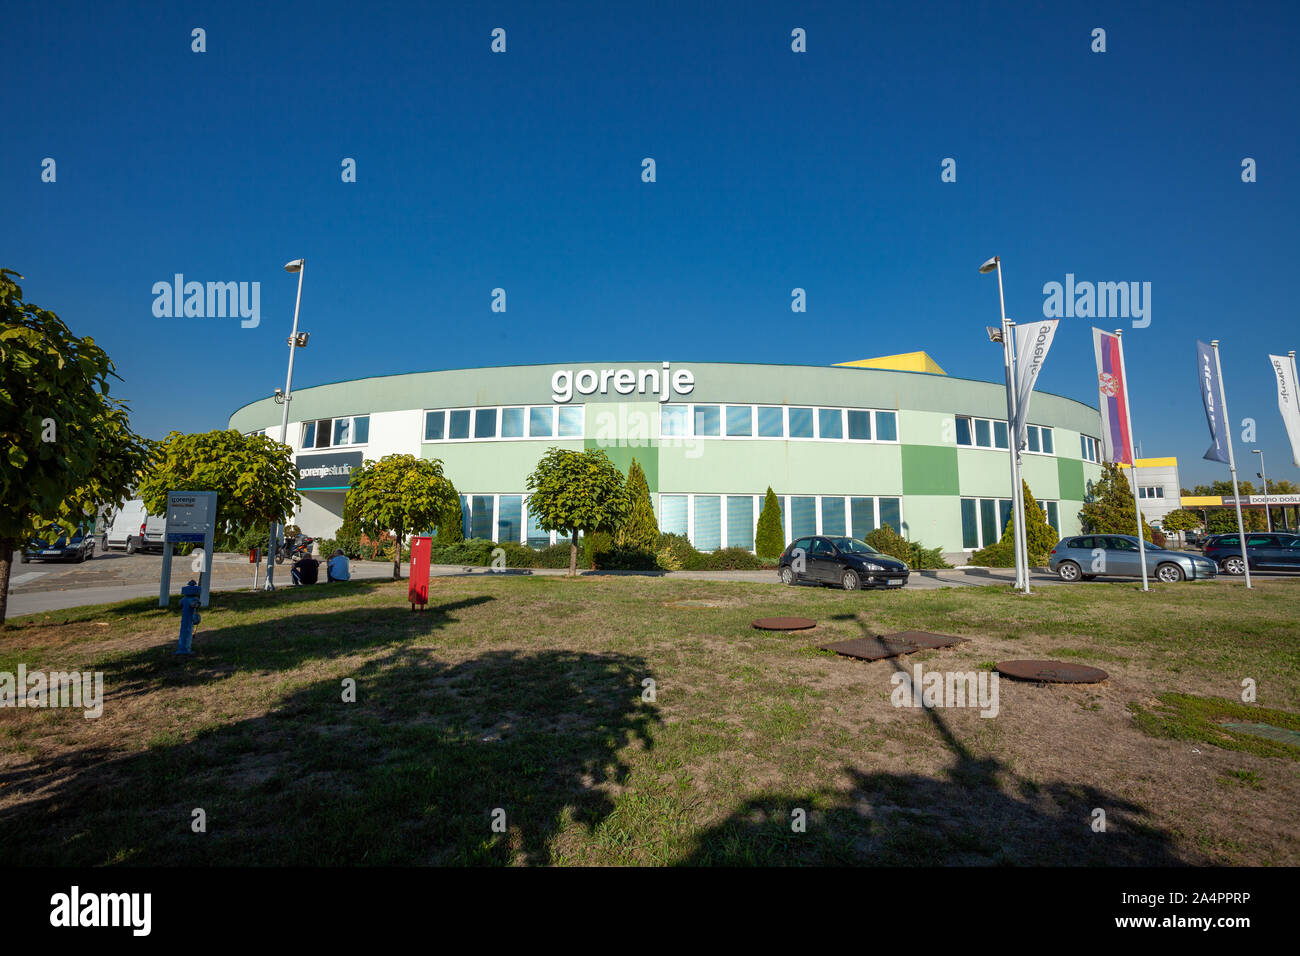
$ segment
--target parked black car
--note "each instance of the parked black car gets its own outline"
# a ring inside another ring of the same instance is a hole
[[[778,561],[778,572],[784,585],[793,585],[805,580],[819,584],[836,585],[848,590],[870,587],[899,588],[906,584],[910,571],[905,563],[883,554],[861,540],[849,537],[808,536],[797,539],[787,546]]]
[[[52,526],[45,531],[43,536],[30,539],[23,551],[20,559],[21,563],[27,563],[34,558],[40,560],[66,560],[80,563],[94,556],[95,544],[93,535],[88,533],[86,528],[79,528],[73,536],[69,537],[65,531],[57,526]]]
[[[1247,532],[1246,537],[1246,554],[1251,570],[1300,571],[1300,535],[1287,533]],[[1242,558],[1239,534],[1220,534],[1207,541],[1204,556],[1214,561],[1228,574],[1243,575],[1245,570]]]

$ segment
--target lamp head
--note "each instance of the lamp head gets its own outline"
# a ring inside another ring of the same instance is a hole
[[[1003,342],[1003,335],[1002,330],[991,326],[986,326],[986,332],[990,341],[994,343],[999,343]]]
[[[291,273],[295,273],[300,272],[305,262],[305,259],[299,258],[286,263],[284,267],[285,271]]]
[[[999,256],[994,256],[983,263],[979,268],[979,272],[982,274],[987,274],[993,271],[997,268],[1000,261]]]

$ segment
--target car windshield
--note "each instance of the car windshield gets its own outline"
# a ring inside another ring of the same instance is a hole
[[[873,548],[865,542],[858,539],[847,537],[831,538],[835,546],[842,552],[861,554],[881,554],[877,550]]]

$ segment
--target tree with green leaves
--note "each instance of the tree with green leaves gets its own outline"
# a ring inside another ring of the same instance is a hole
[[[1026,542],[1030,567],[1041,567],[1046,565],[1059,537],[1056,531],[1050,524],[1044,511],[1032,494],[1027,483],[1022,478],[1022,494],[1024,499]],[[988,567],[1015,567],[1015,518],[1013,514],[1008,520],[1001,539],[972,554],[967,562],[973,566]]]
[[[1193,530],[1202,526],[1203,521],[1200,515],[1188,510],[1180,508],[1167,513],[1161,520],[1162,526],[1165,530],[1175,532],[1184,532]]]
[[[625,486],[629,502],[629,514],[620,526],[614,538],[616,548],[654,552],[657,546],[659,531],[651,500],[647,481],[639,463],[635,457],[631,461]]]
[[[1084,532],[1137,535],[1134,494],[1124,470],[1114,463],[1103,463],[1101,477],[1090,486],[1080,516]],[[1143,515],[1141,534],[1149,541],[1153,540],[1150,526]]]
[[[450,479],[446,479],[448,484],[451,497],[448,508],[441,513],[436,524],[436,541],[439,546],[459,544],[464,541],[464,521],[461,502],[459,493]]]
[[[761,558],[775,558],[780,556],[786,544],[782,524],[782,516],[779,498],[769,485],[757,524],[755,535],[756,555]]]
[[[407,534],[434,527],[454,506],[459,510],[459,501],[450,482],[445,478],[441,460],[420,458],[407,454],[391,454],[377,461],[367,460],[352,472],[348,497],[354,503],[357,522],[362,532],[373,539],[389,531],[395,537],[393,579],[401,579],[400,566],[403,545]]]
[[[81,522],[93,519],[100,505],[121,503],[131,492],[148,460],[153,444],[131,431],[126,403],[109,397],[110,378],[118,378],[112,360],[91,338],[76,337],[55,313],[22,301],[22,290],[14,280],[24,278],[12,270],[0,269],[0,433],[5,451],[0,473],[0,624],[4,623],[13,552],[53,522],[72,532]]]
[[[218,532],[270,525],[296,510],[300,500],[294,489],[297,473],[289,447],[263,435],[245,435],[232,429],[189,434],[172,432],[158,445],[138,489],[138,494],[150,514],[166,514],[167,496],[170,491],[216,491],[217,497],[214,524]]]
[[[627,517],[630,507],[622,474],[602,449],[591,449],[581,452],[551,447],[528,477],[529,513],[536,517],[541,528],[548,531],[557,530],[567,533],[570,544],[570,576],[576,575],[579,532],[588,533],[600,531],[614,534]]]

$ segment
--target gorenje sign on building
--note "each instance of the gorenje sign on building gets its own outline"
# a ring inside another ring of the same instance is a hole
[[[360,451],[329,453],[306,456],[297,456],[295,462],[298,468],[298,479],[296,485],[297,490],[341,490],[349,488],[351,471],[361,466],[363,457]]]
[[[570,402],[574,395],[608,394],[612,391],[618,395],[646,394],[657,395],[657,402],[666,403],[674,393],[680,396],[691,394],[695,384],[693,372],[688,369],[670,370],[670,362],[664,361],[661,368],[654,367],[607,369],[560,369],[553,373],[551,383],[553,403],[562,404]]]

